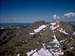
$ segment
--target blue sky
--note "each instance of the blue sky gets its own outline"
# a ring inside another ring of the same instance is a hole
[[[52,15],[55,14],[59,15],[60,16],[64,14],[64,13],[71,12],[75,12],[75,0],[0,0],[0,22],[3,23],[27,23],[39,20],[46,20],[47,21],[52,20]]]

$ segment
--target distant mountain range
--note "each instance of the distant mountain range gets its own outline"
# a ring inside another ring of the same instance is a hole
[[[0,29],[10,29],[19,28],[23,27],[24,28],[32,26],[31,25],[31,23],[0,23]]]
[[[21,28],[31,27],[32,23],[0,23],[0,29],[9,29],[20,28],[23,27]],[[75,21],[70,21],[65,23],[69,24],[67,23],[71,24],[75,29]]]

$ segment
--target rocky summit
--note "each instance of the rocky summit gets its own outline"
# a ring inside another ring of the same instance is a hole
[[[71,26],[73,25],[63,22],[64,21],[59,21],[55,20],[57,21],[48,22],[40,21],[41,22],[36,22],[32,23],[31,27],[24,28],[12,29],[1,29],[0,32],[0,56],[75,56],[75,36],[74,27]]]

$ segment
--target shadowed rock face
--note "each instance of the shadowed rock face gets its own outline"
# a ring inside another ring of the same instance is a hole
[[[26,53],[32,50],[36,49],[40,50],[39,49],[43,47],[42,44],[43,43],[45,43],[47,48],[48,49],[49,49],[48,45],[52,45],[51,46],[55,44],[50,44],[49,42],[53,41],[54,37],[53,39],[53,34],[51,29],[50,31],[50,26],[46,27],[45,30],[46,31],[41,31],[38,33],[34,35],[29,35],[30,32],[33,32],[34,29],[39,27],[40,25],[45,24],[47,24],[45,22],[41,23],[42,22],[38,23],[40,22],[35,22],[32,26],[32,28],[25,28],[13,29],[0,31],[1,35],[0,33],[0,56],[16,56],[18,53],[22,56],[26,56]],[[60,27],[63,27],[61,28],[66,29],[64,30],[70,34],[68,35],[66,35],[58,31],[55,32],[56,38],[59,40],[57,41],[66,40],[60,43],[61,45],[62,50],[64,51],[64,55],[62,56],[74,56],[75,54],[75,37],[73,34],[72,36],[73,30],[73,29],[70,25],[63,22],[60,22]],[[70,49],[70,47],[74,47],[74,49]]]

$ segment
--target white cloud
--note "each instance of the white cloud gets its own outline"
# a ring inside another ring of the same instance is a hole
[[[53,19],[60,19],[60,17],[55,14],[53,15]]]
[[[53,16],[53,19],[56,19],[57,17],[57,15],[55,13]]]
[[[70,13],[65,13],[64,16],[69,17],[74,17],[75,15],[75,13],[73,12],[68,12]]]

